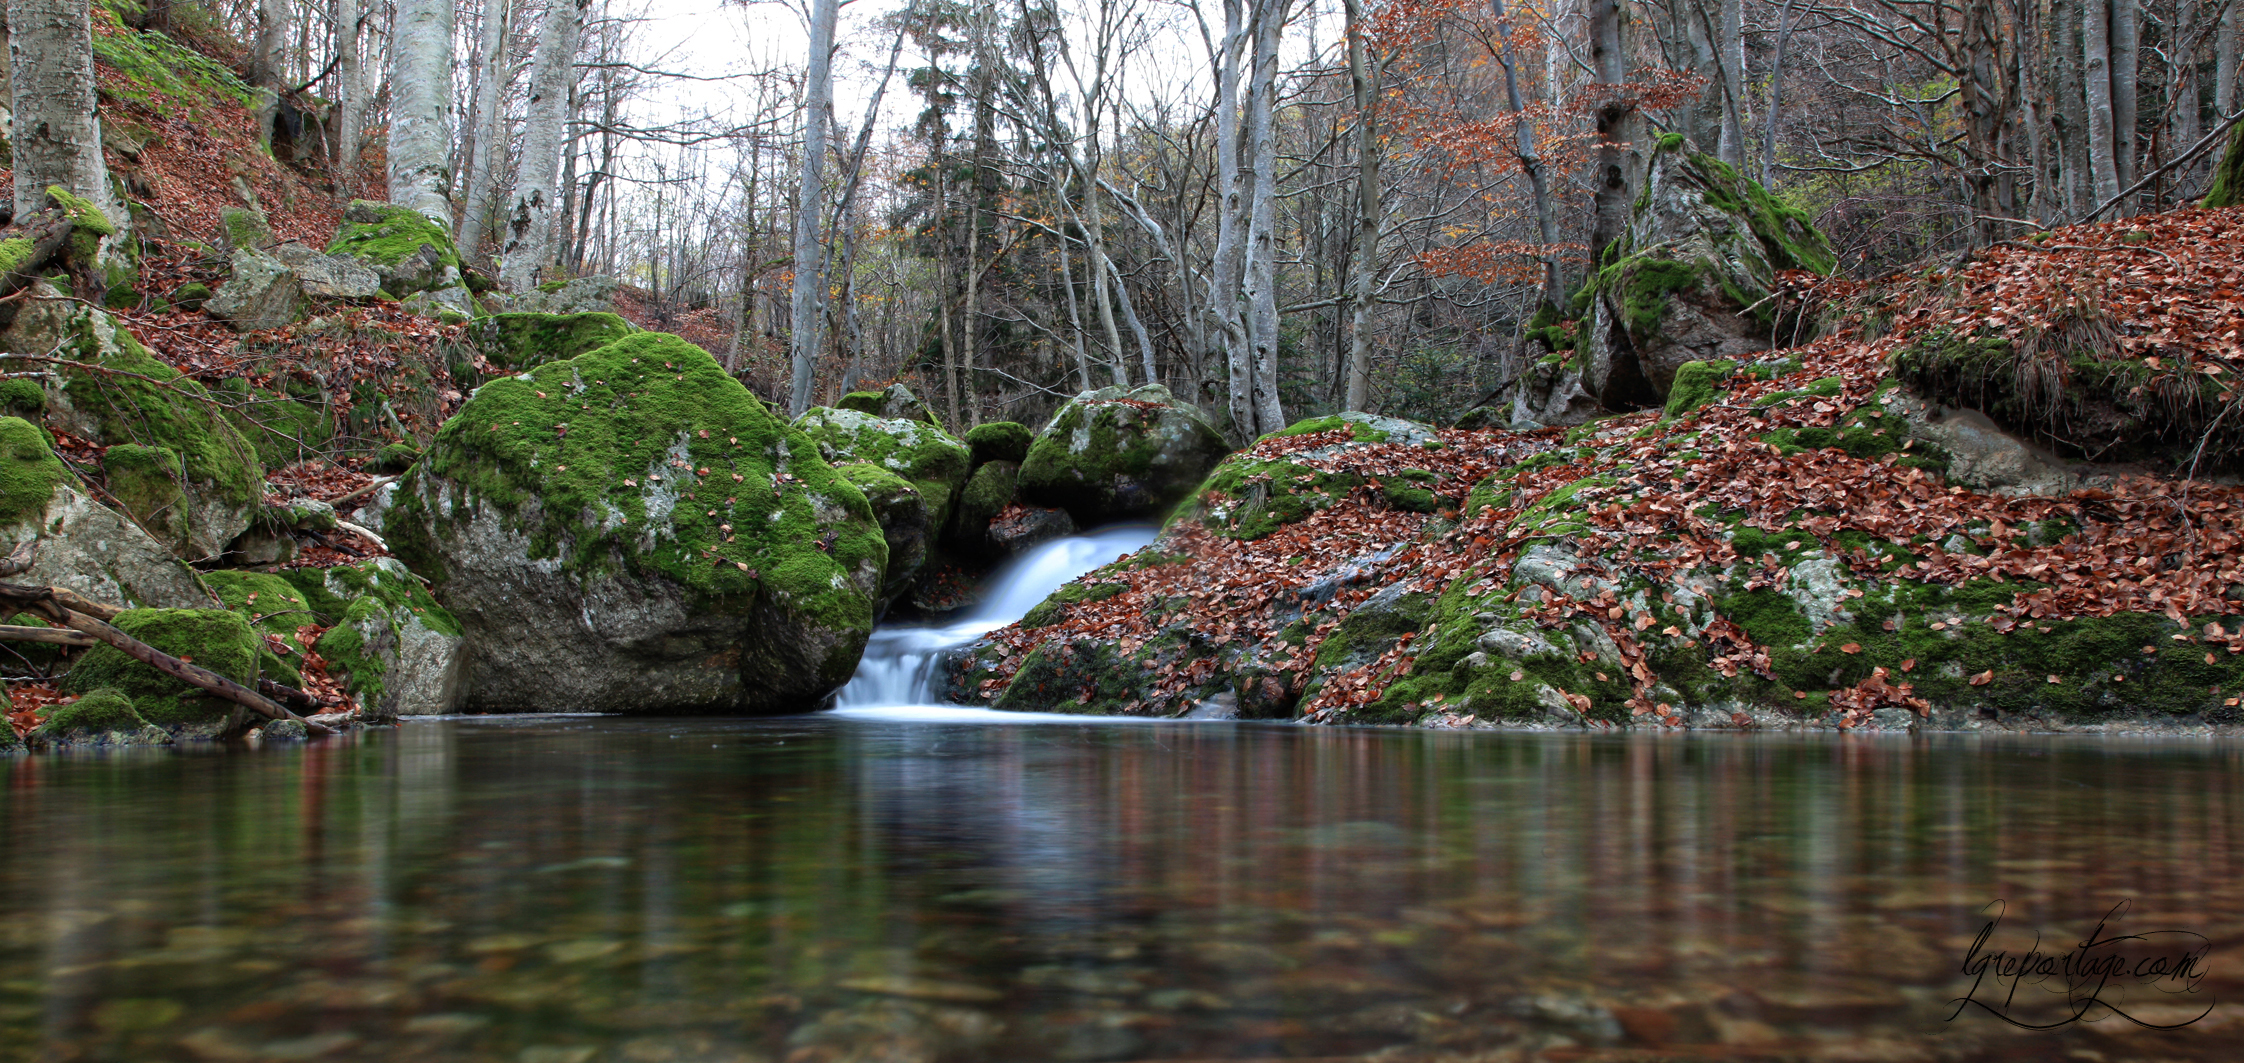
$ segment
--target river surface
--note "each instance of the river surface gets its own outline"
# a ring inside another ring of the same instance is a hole
[[[1180,722],[1014,721],[895,710],[751,721],[558,717],[424,721],[307,747],[10,759],[0,776],[0,1060],[479,1060],[538,1062],[1419,1059],[2233,1060],[2244,1057],[2244,769],[2234,743],[2006,736],[1708,736],[1429,732]],[[1955,999],[1971,996],[2035,1026],[2067,1018],[2061,980],[1974,987],[1961,967],[1996,900],[2008,905],[1988,948],[2068,948],[2120,900],[2133,903],[2105,934],[2186,929],[2211,944],[2194,993],[2122,979],[2068,1026],[2032,1033]]]

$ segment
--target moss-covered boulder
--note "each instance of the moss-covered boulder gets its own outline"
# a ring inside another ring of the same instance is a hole
[[[473,322],[464,335],[468,342],[463,352],[473,357],[456,361],[452,376],[469,389],[494,376],[510,374],[550,362],[573,358],[630,335],[636,328],[613,313],[554,314],[509,312],[486,316]]]
[[[1019,495],[1024,502],[1066,509],[1078,524],[1086,528],[1116,521],[1164,517],[1177,502],[1186,499],[1230,449],[1218,428],[1198,409],[1176,399],[1161,385],[1145,385],[1127,392],[1115,387],[1083,392],[1064,405],[1035,439],[1019,472]]]
[[[1799,269],[1827,275],[1836,269],[1836,256],[1805,213],[1777,199],[1755,181],[1671,136],[1650,155],[1643,198],[1636,204],[1624,239],[1615,245],[1589,285],[1590,304],[1581,339],[1582,387],[1609,410],[1663,407],[1680,366],[1688,362],[1740,358],[1767,349],[1778,332],[1790,343],[1799,322],[1783,319],[1767,296],[1778,272]]]
[[[991,554],[996,547],[989,535],[991,523],[1015,498],[1020,466],[1013,460],[994,460],[982,464],[976,469],[961,492],[954,518],[945,533],[945,545],[956,552],[970,557]]]
[[[173,741],[172,734],[142,718],[129,697],[117,689],[101,688],[87,693],[71,703],[57,707],[25,737],[24,744],[35,751],[164,745]],[[0,730],[7,730],[12,740],[13,730],[0,722]]]
[[[2200,205],[2207,209],[2235,207],[2244,202],[2244,125],[2231,131],[2228,142],[2215,168],[2212,183]]]
[[[614,277],[592,276],[543,283],[531,291],[499,297],[502,307],[510,311],[568,316],[591,313],[614,313],[614,298],[620,284]]]
[[[74,362],[59,364],[48,383],[43,419],[49,428],[109,446],[135,444],[172,450],[181,459],[186,503],[179,552],[190,559],[216,557],[246,526],[261,495],[264,472],[254,447],[228,422],[222,407],[203,386],[157,359],[108,314],[39,284],[21,306],[12,324],[0,334],[0,349],[56,351]]]
[[[852,674],[870,630],[888,548],[862,491],[820,458],[816,442],[780,421],[703,350],[669,334],[639,333],[591,352],[487,383],[447,424],[385,502],[382,530],[396,555],[429,580],[462,626],[469,652],[463,708],[484,711],[538,710],[784,712],[814,708]]]
[[[880,594],[880,604],[883,609],[910,589],[926,559],[932,533],[921,488],[884,467],[865,462],[851,462],[835,467],[865,494],[889,548]]]
[[[829,460],[837,463],[864,462],[878,465],[913,483],[921,493],[928,527],[939,531],[948,521],[953,500],[966,481],[970,470],[970,452],[964,444],[928,420],[883,417],[854,410],[818,407],[810,409],[793,426],[817,442]]]
[[[271,248],[270,255],[295,273],[304,295],[324,299],[357,300],[375,298],[382,290],[382,276],[360,259],[349,255],[326,253],[296,242],[289,242]]]
[[[191,607],[208,603],[208,595],[192,570],[133,521],[94,500],[51,450],[47,435],[36,425],[16,417],[0,417],[0,553],[28,539],[40,540],[32,568],[18,578],[20,582],[66,587],[99,601],[140,606]]]
[[[110,447],[102,456],[102,468],[110,493],[124,513],[176,553],[187,549],[190,533],[184,471],[179,455],[170,448],[123,444]]]
[[[977,468],[991,461],[1004,461],[1018,464],[1025,460],[1034,439],[1034,433],[1025,426],[1016,422],[1002,421],[984,423],[973,428],[966,434],[966,441],[972,453],[972,464]]]
[[[264,250],[275,243],[269,220],[263,212],[251,208],[227,207],[220,211],[220,237],[226,249]]]
[[[178,738],[208,738],[220,733],[234,705],[172,678],[108,645],[91,648],[63,678],[59,686],[66,692],[83,694],[110,687],[127,696],[142,718]],[[254,690],[264,641],[243,615],[227,609],[134,609],[121,613],[111,622],[123,632],[159,650],[201,666]]]
[[[293,686],[301,686],[304,647],[297,629],[317,621],[302,592],[280,574],[221,569],[205,575],[205,582],[225,607],[240,615],[259,636],[259,675]]]
[[[894,383],[881,390],[850,392],[835,403],[836,408],[863,413],[879,418],[921,421],[941,428],[942,423],[930,408],[903,383]]]
[[[345,255],[363,262],[380,277],[382,290],[401,299],[414,293],[454,287],[460,285],[460,258],[449,233],[427,217],[407,207],[357,199],[345,209],[343,223],[325,252],[332,255]]]
[[[287,574],[322,622],[332,625],[313,648],[327,663],[328,670],[359,703],[365,717],[375,720],[456,712],[464,690],[463,632],[459,623],[403,564],[388,557],[321,570],[297,569]]]

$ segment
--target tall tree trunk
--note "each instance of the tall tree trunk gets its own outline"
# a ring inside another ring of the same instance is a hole
[[[946,156],[948,138],[947,122],[939,118],[936,124],[936,140],[933,157],[935,204],[934,209],[937,278],[936,299],[938,312],[939,346],[942,363],[946,414],[950,426],[954,428],[960,423],[959,416],[961,395],[959,366],[953,337],[951,253],[952,243],[949,224],[948,179],[949,162]]]
[[[824,281],[820,224],[823,205],[823,174],[832,91],[831,63],[838,12],[838,0],[812,0],[806,88],[801,121],[802,155],[794,231],[794,276],[791,313],[792,370],[789,411],[798,418],[813,402],[816,360],[822,345],[820,331]]]
[[[394,32],[390,48],[390,127],[387,156],[388,201],[417,211],[448,230],[451,224],[449,153],[451,125],[454,10],[453,0],[397,0]]]
[[[1760,180],[1765,188],[1774,188],[1774,173],[1777,135],[1781,111],[1785,53],[1788,46],[1792,28],[1790,19],[1794,0],[1785,0],[1778,17],[1778,28],[1771,62],[1769,91],[1765,121],[1760,170]]]
[[[566,143],[577,40],[588,0],[552,0],[541,26],[531,74],[530,93],[515,187],[506,216],[499,276],[500,285],[508,291],[522,291],[539,284],[539,275],[554,259],[554,217],[558,193],[556,175]]]
[[[96,204],[122,231],[130,219],[112,192],[101,147],[92,56],[89,5],[82,0],[7,0],[12,126],[14,212],[20,217],[45,207],[48,187],[57,185]]]
[[[285,66],[289,26],[287,0],[259,0],[256,15],[256,27],[251,58],[251,83],[257,87],[278,90],[285,87]]]
[[[1109,365],[1116,386],[1128,386],[1127,365],[1115,317],[1108,275],[1110,267],[1105,250],[1100,192],[1096,181],[1098,166],[1095,145],[1092,160],[1086,164],[1083,219],[1090,270],[1093,277],[1093,297],[1097,305],[1099,323],[1107,346]]]
[[[1528,180],[1542,251],[1544,303],[1553,311],[1564,312],[1567,299],[1559,264],[1560,235],[1555,197],[1552,193],[1547,169],[1541,157],[1532,121],[1528,116],[1518,84],[1517,65],[1508,34],[1509,24],[1502,0],[1491,0],[1491,13],[1502,34],[1497,59],[1504,72],[1507,105],[1514,118],[1514,153],[1523,173]]]
[[[2236,111],[2239,68],[2239,24],[2244,21],[2244,13],[2233,2],[2219,24],[2216,40],[2215,71],[2216,82],[2214,95],[2218,117],[2224,121]]]
[[[964,303],[962,315],[963,362],[966,370],[967,428],[981,424],[981,405],[975,373],[980,364],[981,331],[979,301],[982,270],[980,245],[984,212],[996,209],[996,172],[990,161],[995,152],[994,75],[985,46],[977,40],[978,58],[973,78],[973,97],[975,102],[972,159],[974,186],[968,210],[968,238]]]
[[[1060,256],[1061,278],[1073,338],[1079,388],[1088,391],[1093,389],[1083,321],[1076,290],[1068,239],[1063,232],[1057,241]],[[1067,193],[1064,185],[1056,190],[1057,197],[1064,206]]]
[[[2083,7],[2083,46],[2088,152],[2093,181],[2093,202],[2087,206],[2088,211],[2118,196],[2122,187],[2116,147],[2116,119],[2113,92],[2111,29],[2116,0],[2086,0]]]
[[[1287,16],[1288,0],[1258,0],[1254,63],[1249,91],[1249,150],[1253,165],[1249,227],[1247,294],[1252,316],[1249,332],[1253,353],[1252,381],[1256,436],[1286,427],[1278,391],[1279,327],[1277,296],[1275,97],[1281,35]]]
[[[1371,60],[1362,0],[1344,0],[1349,71],[1355,113],[1357,159],[1354,250],[1350,267],[1343,410],[1365,412],[1369,403],[1369,369],[1381,221],[1379,173],[1382,150],[1378,135],[1376,102],[1378,94],[1377,72]],[[1516,115],[1518,111],[1516,81],[1512,76],[1508,45],[1502,53]],[[1500,34],[1505,30],[1501,0],[1492,0]]]
[[[1247,196],[1240,167],[1240,135],[1238,109],[1240,69],[1248,36],[1241,20],[1243,0],[1224,0],[1225,32],[1217,59],[1217,96],[1214,112],[1218,207],[1217,238],[1210,267],[1207,311],[1215,321],[1210,337],[1220,341],[1220,350],[1210,350],[1211,356],[1220,356],[1226,366],[1229,408],[1235,432],[1248,441],[1257,436],[1251,360],[1240,302],[1245,259],[1245,211]]]
[[[2124,187],[2134,183],[2138,168],[2138,94],[2141,9],[2139,0],[2110,0],[2111,18],[2109,39],[2114,152],[2119,184]],[[2122,206],[2124,213],[2133,213],[2132,209]]]
[[[333,0],[333,15],[336,38],[336,86],[337,130],[335,143],[338,198],[346,200],[356,195],[360,181],[360,136],[365,90],[359,42],[363,9],[358,0]]]
[[[484,0],[480,38],[481,53],[473,119],[472,150],[465,180],[464,209],[457,243],[462,256],[473,256],[479,253],[499,176],[494,170],[506,154],[497,148],[504,126],[504,99],[511,65],[508,60],[509,0]],[[567,5],[570,0],[550,0],[557,5]]]
[[[1722,115],[1717,155],[1724,161],[1744,173],[1746,145],[1744,100],[1745,96],[1746,59],[1743,25],[1743,0],[1719,0],[1719,29],[1718,50],[1720,64]]]
[[[757,155],[753,148],[745,167],[746,181],[743,216],[741,222],[740,282],[738,288],[740,303],[735,318],[735,329],[728,346],[725,362],[727,371],[737,373],[741,368],[747,344],[755,326],[755,303],[762,244],[756,225],[760,168]]]
[[[2064,217],[2077,218],[2096,208],[2090,145],[2094,139],[2088,115],[2085,31],[2088,20],[2087,6],[2101,0],[2049,0],[2051,92],[2056,101],[2053,127],[2058,139],[2054,175],[2061,187],[2061,209]]]
[[[1623,43],[1622,0],[1588,0],[1592,76],[1610,94],[1594,115],[1599,144],[1592,173],[1593,211],[1590,242],[1591,270],[1599,268],[1607,248],[1625,234],[1636,178],[1629,172],[1637,121],[1635,105],[1624,95],[1628,65]]]

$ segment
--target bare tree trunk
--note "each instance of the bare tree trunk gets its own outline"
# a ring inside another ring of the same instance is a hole
[[[481,54],[473,116],[472,151],[465,179],[464,207],[457,244],[463,257],[479,253],[498,180],[495,160],[503,160],[506,154],[497,147],[504,125],[504,96],[511,66],[507,48],[510,13],[508,0],[484,0],[480,37]],[[552,0],[557,6],[569,0]]]
[[[450,172],[448,162],[451,123],[454,10],[453,0],[397,0],[394,32],[390,47],[390,125],[387,174],[388,201],[418,211],[449,231],[453,212],[449,200]]]
[[[284,87],[284,65],[289,29],[287,0],[259,0],[256,15],[256,28],[251,57],[251,83],[258,87],[277,90]]]
[[[1369,366],[1381,220],[1379,174],[1382,151],[1378,137],[1376,103],[1378,92],[1377,71],[1370,59],[1362,0],[1344,0],[1349,71],[1357,129],[1357,159],[1354,252],[1351,268],[1343,410],[1363,412],[1369,405]],[[1504,32],[1501,0],[1493,0],[1500,33]],[[1518,110],[1516,78],[1510,82],[1516,115]],[[1511,72],[1508,46],[1503,56],[1508,80]]]
[[[1717,155],[1720,159],[1743,172],[1745,165],[1746,140],[1744,110],[1746,58],[1743,27],[1743,0],[1719,0],[1719,38],[1717,43],[1720,65],[1722,115]]]
[[[1558,246],[1560,242],[1556,201],[1551,191],[1548,171],[1541,157],[1532,122],[1528,116],[1518,84],[1516,61],[1507,35],[1501,38],[1497,59],[1504,73],[1508,107],[1514,117],[1514,151],[1522,171],[1528,180],[1538,228],[1538,237],[1543,246],[1543,293],[1545,304],[1554,311],[1563,312],[1566,308],[1567,298],[1560,271]],[[1491,13],[1501,32],[1508,33],[1509,24],[1502,0],[1491,0]]]
[[[832,87],[831,66],[839,0],[812,0],[806,91],[801,119],[802,155],[794,231],[794,275],[791,318],[792,377],[790,391],[790,414],[798,417],[811,406],[814,392],[816,359],[822,345],[820,331],[824,281],[820,224],[823,202],[823,170]]]
[[[2085,0],[2083,21],[2083,44],[2088,153],[2093,179],[2093,196],[2097,205],[2119,196],[2122,186],[2115,144],[2115,110],[2113,97],[2111,30],[2114,0]]]
[[[1103,235],[1103,215],[1096,178],[1098,166],[1095,153],[1086,167],[1084,224],[1089,261],[1088,267],[1093,277],[1093,297],[1096,301],[1100,326],[1107,345],[1109,364],[1116,386],[1128,386],[1127,365],[1113,308],[1113,294],[1109,286],[1108,274],[1111,267],[1106,256]]]
[[[1785,55],[1792,28],[1790,20],[1794,0],[1786,0],[1778,15],[1778,30],[1774,45],[1770,74],[1770,85],[1762,148],[1760,180],[1764,187],[1773,189],[1777,134],[1781,110]]]
[[[2235,113],[2238,81],[2239,23],[2244,20],[2244,15],[2232,3],[2217,31],[2215,65],[2215,102],[2218,116],[2222,121]]]
[[[1214,150],[1217,157],[1218,231],[1210,269],[1207,310],[1215,322],[1210,337],[1220,339],[1221,351],[1210,350],[1211,356],[1220,355],[1226,367],[1230,410],[1235,432],[1248,441],[1257,436],[1251,360],[1239,304],[1245,257],[1244,225],[1246,196],[1239,164],[1240,135],[1238,113],[1239,82],[1247,35],[1241,19],[1243,0],[1224,0],[1225,32],[1217,57]]]
[[[25,217],[45,206],[48,186],[58,185],[95,203],[122,230],[130,220],[112,192],[101,147],[92,56],[90,10],[84,0],[7,0],[7,10],[14,164],[13,185],[15,215]]]
[[[1093,389],[1085,337],[1085,331],[1076,291],[1068,240],[1063,233],[1057,241],[1060,256],[1061,278],[1072,332],[1079,387],[1086,391]],[[1066,203],[1066,190],[1064,186],[1054,191],[1062,204]]]
[[[2054,127],[2059,140],[2055,164],[2062,191],[2062,213],[2067,218],[2078,218],[2097,206],[2090,147],[2094,138],[2088,115],[2085,31],[2088,20],[2087,5],[2099,0],[2049,0],[2051,50],[2051,91],[2056,101]]]
[[[1592,271],[1602,264],[1607,247],[1625,235],[1635,179],[1628,171],[1637,118],[1635,107],[1624,94],[1628,66],[1622,35],[1622,0],[1588,0],[1592,76],[1613,95],[1594,114],[1599,142],[1593,173],[1593,212],[1590,245]]]
[[[2111,19],[2109,40],[2114,154],[2119,184],[2124,187],[2134,183],[2138,167],[2138,91],[2141,9],[2139,0],[2110,0]],[[2124,213],[2134,213],[2132,209],[2123,207]]]
[[[528,108],[514,191],[506,216],[499,280],[503,289],[519,292],[535,286],[553,258],[554,216],[557,201],[556,174],[567,138],[576,45],[583,16],[590,0],[552,0],[542,23],[532,67]]]
[[[1278,391],[1279,317],[1277,309],[1275,96],[1281,34],[1287,16],[1288,0],[1257,0],[1254,65],[1248,94],[1249,148],[1252,163],[1248,263],[1246,292],[1252,315],[1249,333],[1253,354],[1252,385],[1255,413],[1254,435],[1259,436],[1286,427]]]
[[[360,175],[360,134],[365,92],[359,40],[363,9],[357,0],[333,0],[333,15],[336,38],[337,133],[335,143],[338,198],[347,200],[357,193]]]

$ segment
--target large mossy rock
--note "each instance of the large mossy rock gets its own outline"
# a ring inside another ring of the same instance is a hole
[[[888,550],[864,493],[819,457],[816,442],[778,420],[704,351],[670,334],[640,333],[586,354],[487,383],[450,419],[383,508],[383,531],[395,554],[427,579],[461,624],[469,651],[463,707],[476,711],[783,712],[812,709],[852,674],[869,631]]]
[[[1756,182],[1670,134],[1650,156],[1644,194],[1633,210],[1625,237],[1606,252],[1608,261],[1590,281],[1588,318],[1581,331],[1581,386],[1608,410],[1663,407],[1677,369],[1687,362],[1740,358],[1769,348],[1776,332],[1791,340],[1793,322],[1781,320],[1767,296],[1778,272],[1799,269],[1827,275],[1836,270],[1836,256],[1805,213],[1778,200]]]
[[[446,289],[460,286],[460,258],[449,233],[429,218],[410,208],[357,199],[346,208],[341,227],[325,252],[359,260],[379,275],[382,290],[400,299],[415,293]]]
[[[808,411],[793,425],[816,442],[834,463],[864,462],[878,465],[913,483],[921,491],[928,527],[940,531],[948,521],[954,497],[967,480],[971,465],[968,447],[929,420],[885,417],[853,410],[818,407]]]
[[[1019,472],[1019,495],[1024,502],[1066,509],[1079,526],[1088,528],[1116,521],[1162,517],[1178,502],[1191,495],[1212,468],[1230,451],[1221,433],[1201,411],[1174,398],[1163,385],[1145,385],[1128,392],[1116,387],[1083,392],[1064,405],[1035,439]]]
[[[174,679],[106,644],[88,651],[63,678],[59,687],[66,692],[83,694],[110,687],[127,696],[141,717],[177,738],[210,738],[221,731],[234,705]],[[163,652],[189,661],[255,690],[264,640],[242,615],[226,609],[138,609],[122,612],[111,622],[123,632]]]
[[[382,291],[382,276],[362,260],[348,255],[325,253],[299,243],[291,242],[271,248],[271,256],[294,272],[305,296],[332,299],[371,299]]]
[[[378,559],[320,570],[294,569],[288,576],[320,619],[331,626],[313,648],[326,662],[330,674],[359,701],[364,716],[374,719],[449,713],[458,710],[464,691],[464,633],[457,619],[439,603],[403,564],[391,558]]]
[[[48,428],[109,446],[133,444],[168,449],[181,459],[185,505],[174,536],[151,528],[185,559],[215,558],[247,525],[261,496],[264,472],[255,448],[229,423],[224,409],[202,385],[159,361],[106,312],[69,299],[43,285],[37,286],[0,337],[0,350],[55,351],[81,365],[58,363],[45,389],[43,418]]]
[[[867,462],[850,462],[836,468],[865,494],[889,548],[880,594],[880,605],[883,610],[910,589],[927,557],[932,533],[923,494],[918,486],[887,469]]]
[[[946,532],[945,545],[952,550],[970,557],[991,554],[997,547],[990,537],[991,522],[1014,500],[1019,478],[1019,463],[1011,460],[992,460],[977,467],[961,493],[955,516]]]
[[[42,429],[20,418],[0,416],[0,553],[28,539],[40,540],[31,569],[16,578],[19,583],[65,587],[97,601],[137,606],[194,607],[209,604],[209,596],[194,571],[134,522],[94,500],[55,456]]]
[[[303,642],[297,636],[298,629],[317,620],[303,593],[281,574],[218,569],[205,575],[205,582],[225,607],[241,616],[259,636],[259,675],[291,686],[302,687]]]
[[[896,383],[878,391],[862,391],[848,393],[835,403],[836,408],[863,413],[879,418],[921,421],[941,428],[941,422],[929,407],[904,384]]]
[[[638,330],[628,322],[612,313],[557,314],[512,312],[486,316],[471,323],[465,335],[474,353],[481,356],[482,365],[462,363],[453,367],[454,378],[469,389],[495,376],[515,373],[547,363],[572,358],[624,338]]]
[[[981,424],[968,431],[965,439],[972,452],[973,465],[977,468],[991,461],[1005,461],[1017,464],[1025,460],[1035,434],[1024,425],[1016,422],[1000,421]]]
[[[163,745],[173,741],[170,733],[152,724],[138,713],[129,697],[114,688],[102,688],[83,695],[77,701],[56,708],[25,737],[23,744],[34,750],[83,749]],[[13,731],[0,721],[0,730],[6,730],[12,741]]]

